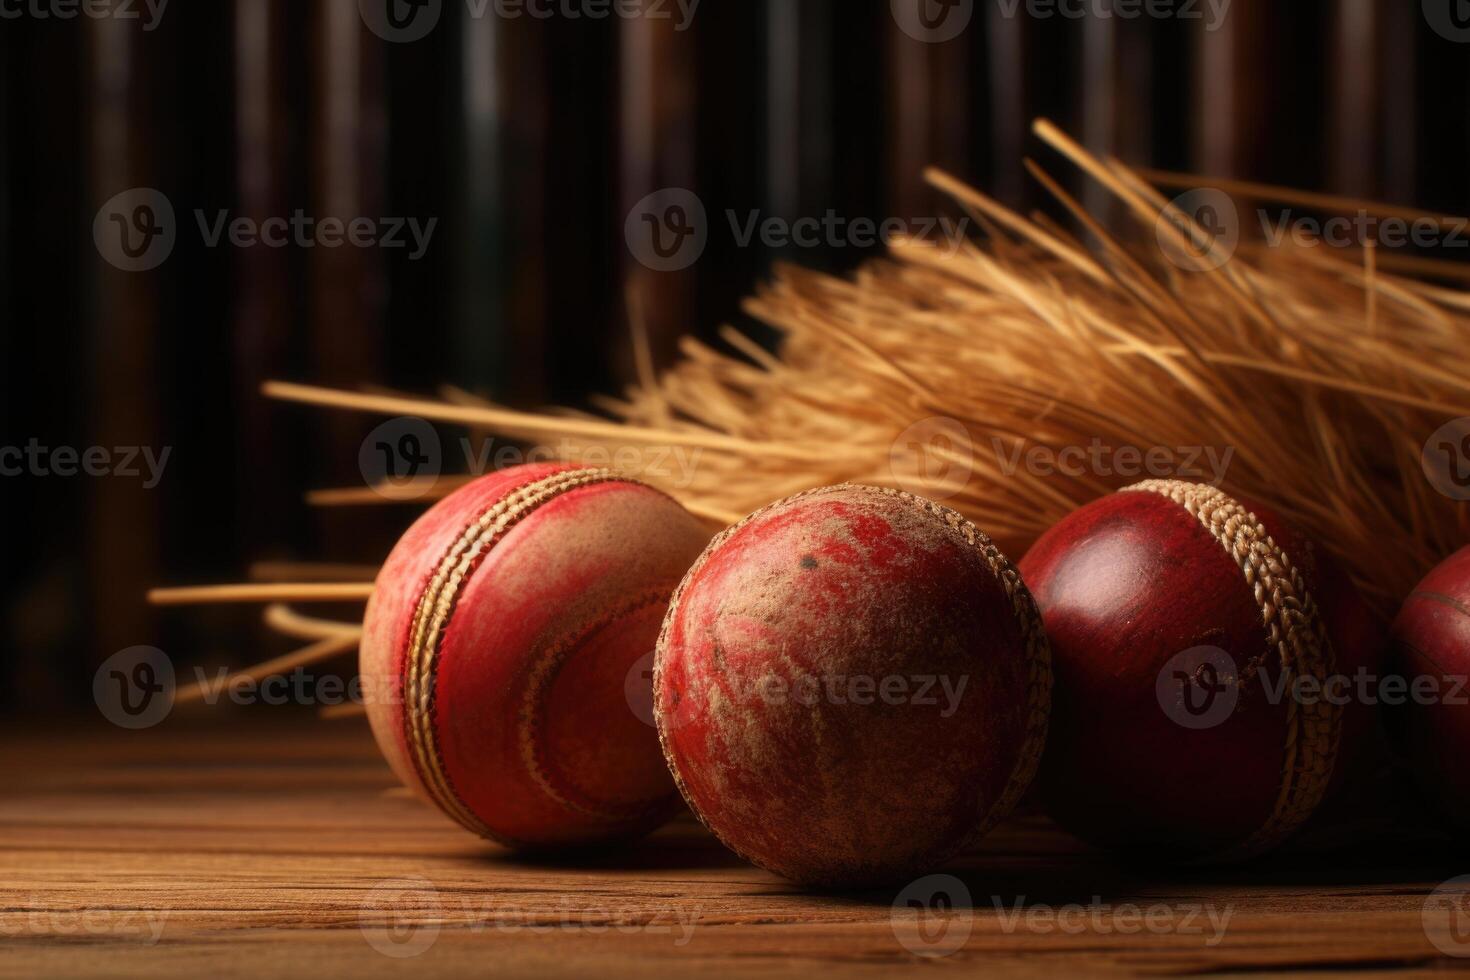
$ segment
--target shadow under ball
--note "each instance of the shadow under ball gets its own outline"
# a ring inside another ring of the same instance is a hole
[[[1421,793],[1433,804],[1439,815],[1459,830],[1470,829],[1470,682],[1470,547],[1464,548],[1435,568],[1406,599],[1393,626],[1394,669],[1406,682],[1401,704],[1386,705],[1385,710],[1397,748]]]
[[[1364,703],[1343,704],[1343,686],[1313,692],[1312,685],[1377,665],[1382,649],[1382,631],[1350,582],[1270,510],[1233,498],[1211,487],[1178,481],[1151,481],[1107,496],[1074,512],[1042,536],[1019,565],[1036,599],[1052,643],[1055,678],[1052,726],[1039,780],[1041,801],[1057,823],[1092,843],[1153,858],[1231,860],[1268,851],[1300,828],[1351,772],[1352,758],[1372,735],[1375,711]],[[1299,697],[1292,694],[1296,676],[1306,678]]]
[[[380,572],[366,613],[361,659],[369,719],[380,748],[400,780],[469,830],[512,847],[538,849],[591,845],[637,836],[659,825],[677,806],[677,794],[662,759],[651,717],[647,717],[646,668],[669,597],[710,536],[695,518],[667,495],[608,471],[549,464],[512,467],[477,480],[436,504],[406,531]]]

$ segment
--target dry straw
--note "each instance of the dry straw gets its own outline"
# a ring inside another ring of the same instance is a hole
[[[1244,239],[1230,256],[1136,172],[1088,153],[1043,120],[1036,134],[1117,197],[1123,218],[1103,226],[1034,163],[1030,171],[1074,217],[1071,232],[1042,216],[1022,217],[941,172],[928,178],[971,214],[985,235],[956,249],[908,240],[846,279],[786,266],[745,307],[784,336],[776,356],[727,327],[728,355],[686,337],[681,362],[656,379],[640,357],[642,383],[601,407],[619,424],[574,413],[520,414],[451,391],[439,402],[272,385],[274,396],[340,407],[430,417],[533,440],[557,437],[575,458],[585,451],[633,450],[647,480],[664,485],[698,512],[724,523],[801,489],[849,480],[924,491],[927,480],[1014,556],[1071,509],[1143,476],[1192,474],[1137,472],[1137,459],[1152,448],[1172,450],[1175,465],[1206,448],[1229,463],[1220,486],[1270,505],[1316,537],[1387,610],[1429,566],[1467,540],[1467,507],[1431,486],[1420,464],[1427,438],[1449,419],[1470,415],[1470,384],[1462,367],[1470,329],[1470,294],[1391,272],[1414,265],[1371,248],[1355,251]],[[1057,458],[1070,446],[1086,451],[1086,462],[1062,472],[1035,460]],[[1278,189],[1227,187],[1237,193],[1290,198]],[[684,452],[685,467],[668,466],[668,447]]]

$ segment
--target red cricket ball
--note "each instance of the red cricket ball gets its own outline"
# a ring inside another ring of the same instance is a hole
[[[650,719],[637,716],[635,686],[652,683],[638,668],[640,658],[650,657],[669,596],[710,536],[683,507],[658,491],[606,471],[538,463],[515,467],[479,479],[436,504],[407,531],[383,566],[367,609],[360,657],[371,724],[379,746],[399,778],[468,829],[511,846],[527,848],[588,844],[637,835],[658,825],[678,803]]]
[[[1348,758],[1371,733],[1375,711],[1356,696],[1355,680],[1378,664],[1381,632],[1356,591],[1310,544],[1266,508],[1236,500],[1214,487],[1175,481],[1148,481],[1081,507],[1043,535],[1019,565],[1036,598],[1053,648],[1055,679],[1053,720],[1038,784],[1047,811],[1063,826],[1093,843],[1165,857],[1226,859],[1250,856],[1275,846],[1303,824],[1349,769]]]
[[[1470,725],[1470,595],[1470,547],[1466,547],[1433,570],[1406,600],[1393,626],[1396,666],[1408,687],[1387,710],[1398,746],[1420,790],[1455,827],[1470,830]]]
[[[688,804],[725,845],[757,865],[800,882],[832,886],[885,883],[932,869],[1007,813],[1031,781],[1044,739],[1050,687],[1049,654],[1035,606],[1012,566],[974,525],[952,510],[899,491],[849,485],[812,490],[765,507],[717,537],[682,581],[663,626],[655,671],[655,708],[664,752]]]

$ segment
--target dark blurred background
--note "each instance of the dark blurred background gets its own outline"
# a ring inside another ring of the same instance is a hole
[[[1044,206],[1021,166],[1025,154],[1056,162],[1028,133],[1032,117],[1048,115],[1091,147],[1134,163],[1363,195],[1454,213],[1467,212],[1470,5],[1456,0],[1042,0],[702,0],[484,0],[153,0],[0,0],[0,359],[5,367],[0,447],[92,448],[170,451],[156,488],[140,476],[0,476],[9,558],[0,568],[0,701],[13,714],[87,705],[96,664],[125,646],[157,644],[181,661],[244,662],[281,646],[260,633],[257,609],[149,610],[141,598],[149,585],[239,579],[253,561],[295,559],[376,563],[416,511],[408,506],[312,510],[304,490],[361,483],[358,447],[379,419],[269,403],[257,391],[269,377],[425,392],[449,382],[517,406],[582,405],[591,392],[617,392],[633,375],[626,296],[639,295],[658,361],[667,363],[684,331],[711,339],[719,324],[740,321],[739,300],[780,259],[842,271],[873,249],[740,247],[722,215],[884,217],[953,214],[919,179],[922,166],[937,163],[1016,207]],[[291,216],[436,220],[427,248],[323,247],[210,245],[198,222]],[[647,193],[669,186],[695,190],[712,218],[707,251],[687,270],[655,273],[636,262],[624,238],[624,218]],[[107,255],[108,201],[136,187],[157,189],[175,212],[176,239],[166,259],[147,272],[121,269]]]

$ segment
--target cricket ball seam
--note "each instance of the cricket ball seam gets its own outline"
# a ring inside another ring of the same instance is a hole
[[[715,536],[688,571],[672,595],[658,638],[653,673],[654,701],[660,747],[679,793],[699,821],[735,854],[755,866],[784,877],[785,873],[741,849],[715,829],[688,791],[671,752],[668,736],[659,707],[662,703],[663,665],[670,631],[680,609],[685,589],[726,541],[750,523],[773,510],[810,497],[837,492],[854,491],[898,498],[942,519],[979,550],[1012,603],[1020,625],[1028,663],[1026,732],[1006,788],[956,849],[961,850],[984,835],[1018,802],[1034,779],[1046,740],[1052,682],[1050,647],[1036,603],[1013,565],[973,522],[949,508],[901,490],[847,483],[808,489],[762,506]]]
[[[436,735],[437,708],[436,683],[441,642],[458,601],[473,572],[510,529],[545,503],[572,490],[604,482],[634,482],[605,469],[564,470],[513,489],[490,506],[462,531],[438,562],[420,594],[410,626],[404,666],[403,727],[421,782],[444,811],[473,833],[511,845],[518,843],[493,832],[473,813],[455,788],[445,767]]]
[[[1216,487],[1171,480],[1152,480],[1126,488],[1123,492],[1149,492],[1164,497],[1186,510],[1212,535],[1242,572],[1262,615],[1262,624],[1268,634],[1268,651],[1275,648],[1281,664],[1285,691],[1290,691],[1297,676],[1311,676],[1324,682],[1334,667],[1334,652],[1315,601],[1298,568],[1255,516],[1237,501]],[[1213,859],[1232,860],[1258,855],[1280,843],[1307,820],[1323,799],[1332,776],[1340,735],[1342,709],[1325,698],[1304,704],[1288,696],[1284,762],[1280,785],[1271,815],[1253,834]]]
[[[657,812],[668,803],[667,795],[621,811],[609,808],[599,809],[570,798],[568,790],[558,786],[544,758],[544,747],[541,743],[543,694],[572,652],[594,634],[617,621],[639,611],[665,602],[674,586],[668,582],[668,587],[661,586],[650,589],[617,606],[605,616],[552,647],[535,663],[521,708],[520,747],[522,760],[531,776],[547,795],[568,808],[593,817],[616,820],[635,819],[642,815]],[[571,786],[569,792],[579,792],[579,788]]]

